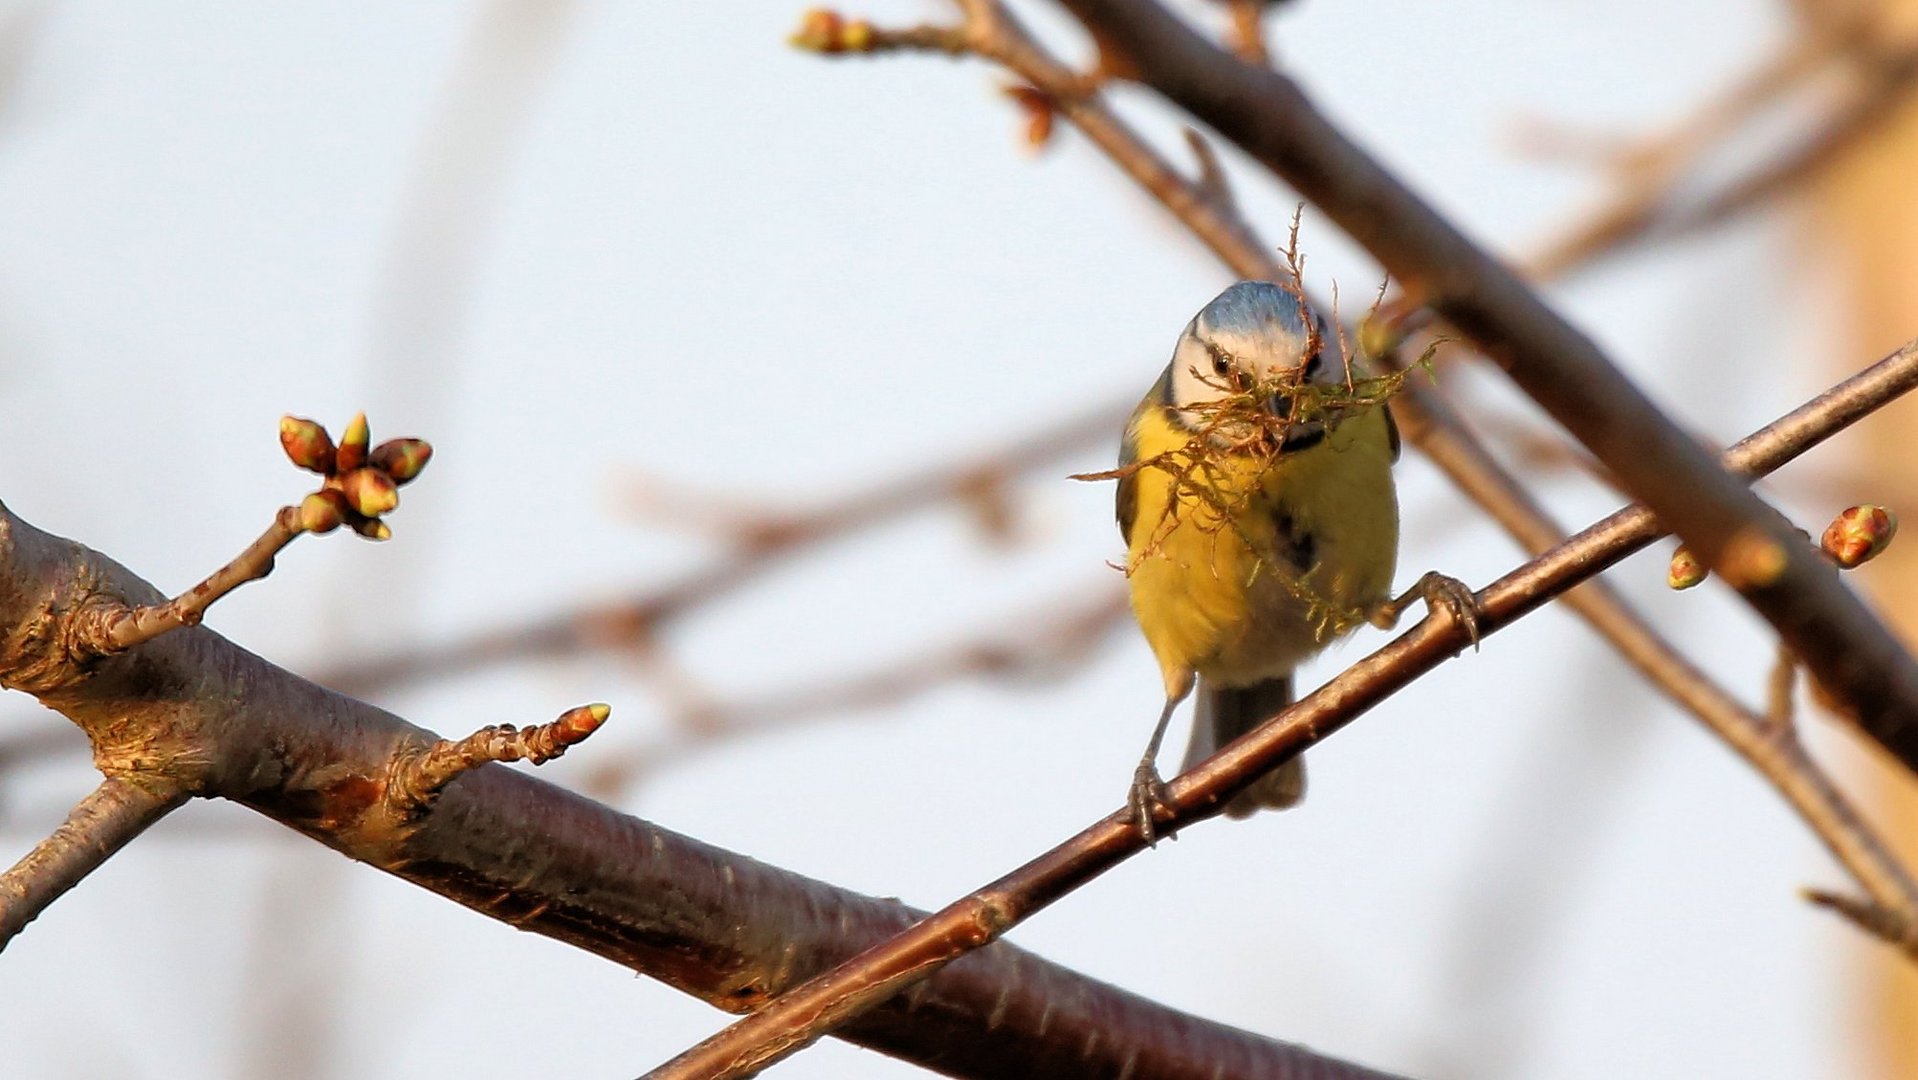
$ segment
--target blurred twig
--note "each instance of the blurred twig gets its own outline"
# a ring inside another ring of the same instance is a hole
[[[1661,131],[1601,153],[1615,190],[1603,204],[1539,248],[1523,266],[1535,278],[1560,277],[1649,240],[1676,237],[1722,221],[1785,192],[1866,130],[1908,94],[1918,69],[1918,51],[1872,47],[1866,9],[1856,6],[1841,17],[1818,20],[1686,116]],[[1821,77],[1850,76],[1849,85],[1808,124],[1801,140],[1701,194],[1691,191],[1716,160],[1793,97],[1817,94]],[[1534,133],[1528,141],[1564,144],[1566,140]]]
[[[1538,278],[1562,277],[1646,242],[1680,238],[1723,223],[1796,189],[1878,128],[1918,88],[1918,44],[1877,41],[1866,19],[1853,15],[1822,25],[1817,31],[1799,38],[1688,119],[1621,152],[1614,167],[1615,191],[1610,200],[1545,245],[1524,263],[1526,273]],[[1792,90],[1816,94],[1821,76],[1845,83],[1792,144],[1701,193],[1692,190],[1720,155]]]
[[[401,645],[377,656],[318,672],[316,681],[362,697],[402,682],[445,677],[499,664],[547,659],[595,649],[626,650],[645,648],[664,625],[697,607],[712,602],[753,581],[793,557],[888,520],[945,503],[979,499],[982,489],[1003,485],[1074,452],[1113,439],[1132,402],[1111,403],[974,458],[910,474],[804,512],[763,516],[746,532],[733,536],[731,547],[717,562],[624,600],[559,613],[446,642]]]
[[[51,5],[40,0],[15,5],[0,18],[0,126],[11,121],[20,86],[24,80],[35,48],[47,22]]]
[[[1051,681],[1077,670],[1124,623],[1127,607],[1123,592],[1115,589],[1079,589],[1033,609],[999,619],[988,633],[941,645],[817,683],[761,694],[756,699],[732,702],[695,701],[680,718],[679,730],[670,741],[624,754],[609,752],[587,777],[586,789],[602,795],[613,795],[647,773],[720,741],[887,706],[962,680],[987,677],[1025,681]]]
[[[37,718],[29,718],[22,716],[21,722],[35,725],[24,730],[9,732],[4,738],[0,738],[0,772],[59,753],[84,751],[87,747],[87,741],[69,725],[43,722]],[[13,723],[11,716],[7,722]]]

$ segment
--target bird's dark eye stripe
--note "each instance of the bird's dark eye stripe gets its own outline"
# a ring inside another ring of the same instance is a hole
[[[1321,349],[1314,352],[1304,366],[1304,373],[1307,378],[1312,378],[1318,375],[1323,368],[1324,362],[1324,351]]]

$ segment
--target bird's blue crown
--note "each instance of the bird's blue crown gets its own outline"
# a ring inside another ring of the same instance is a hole
[[[1274,283],[1262,281],[1241,281],[1230,286],[1202,309],[1195,319],[1195,329],[1208,336],[1219,333],[1254,336],[1276,324],[1291,336],[1305,339],[1309,334],[1306,316],[1299,299],[1294,292]]]

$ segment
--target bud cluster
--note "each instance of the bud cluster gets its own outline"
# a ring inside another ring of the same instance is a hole
[[[322,487],[301,501],[301,528],[312,533],[327,533],[345,524],[362,536],[376,540],[390,539],[391,529],[379,518],[399,506],[398,488],[417,477],[431,458],[432,448],[426,441],[412,438],[393,439],[370,448],[370,430],[363,412],[351,420],[337,445],[324,426],[315,421],[288,415],[280,420],[280,438],[283,449],[294,465],[325,477]]]

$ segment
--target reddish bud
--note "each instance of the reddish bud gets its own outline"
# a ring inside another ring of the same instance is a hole
[[[610,706],[604,703],[594,703],[571,709],[561,715],[555,723],[556,731],[563,743],[570,744],[581,741],[597,730],[610,716]]]
[[[370,441],[370,431],[364,412],[359,412],[349,423],[339,443],[335,464],[335,472],[344,474],[360,468],[365,462]]]
[[[1701,583],[1707,577],[1708,571],[1690,551],[1687,547],[1681,544],[1672,555],[1668,572],[1668,586],[1675,590],[1689,589]]]
[[[359,468],[340,477],[340,490],[351,507],[359,514],[368,518],[375,518],[396,508],[399,501],[396,483],[386,473],[374,468]]]
[[[417,477],[431,458],[433,450],[430,444],[423,440],[410,438],[388,440],[372,450],[368,460],[369,465],[387,474],[398,484],[404,485]]]
[[[296,466],[323,475],[331,475],[335,462],[335,447],[329,434],[322,425],[312,420],[288,415],[282,417],[279,427],[281,444],[288,457]]]
[[[299,507],[302,530],[316,534],[325,534],[337,528],[351,516],[351,509],[343,495],[336,490],[326,489],[306,495]]]
[[[1821,548],[1843,569],[1852,569],[1874,558],[1885,550],[1896,535],[1898,523],[1894,514],[1885,507],[1868,504],[1849,507],[1836,516],[1821,538]]]
[[[788,39],[790,44],[799,49],[818,52],[836,52],[836,46],[843,29],[843,18],[835,11],[815,8],[804,12],[800,25]]]
[[[1012,85],[1004,88],[1004,92],[1018,107],[1026,119],[1026,144],[1033,149],[1042,149],[1048,144],[1054,129],[1055,104],[1051,96],[1036,87],[1028,85]]]
[[[390,539],[392,535],[390,527],[385,523],[376,519],[356,517],[350,521],[350,527],[361,536],[374,541],[384,541]]]
[[[799,28],[789,37],[789,44],[803,50],[829,54],[849,52],[863,52],[872,49],[874,33],[871,24],[862,20],[847,21],[837,12],[827,9],[811,9],[804,14]]]

